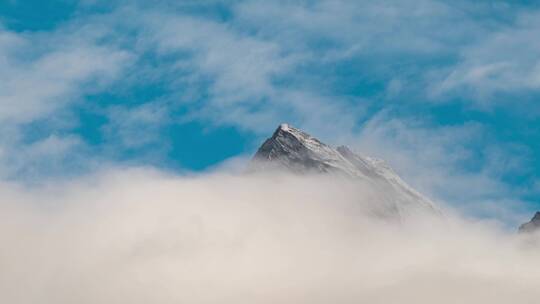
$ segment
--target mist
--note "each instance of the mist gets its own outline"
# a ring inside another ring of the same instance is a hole
[[[446,208],[444,217],[437,214],[411,214],[399,221],[373,216],[379,193],[362,184],[332,177],[302,177],[283,174],[259,175],[241,175],[218,172],[189,176],[179,176],[148,169],[114,169],[70,181],[54,182],[43,185],[0,184],[0,303],[7,303],[284,303],[535,303],[540,295],[540,249],[533,236],[507,231],[492,223],[467,219]]]

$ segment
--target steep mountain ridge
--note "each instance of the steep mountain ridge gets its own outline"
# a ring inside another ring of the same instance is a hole
[[[253,170],[262,171],[279,168],[301,174],[311,173],[320,174],[332,174],[362,181],[380,193],[377,203],[387,215],[400,215],[417,210],[433,212],[438,212],[438,208],[427,198],[415,190],[406,183],[382,160],[358,155],[345,146],[334,148],[325,144],[303,131],[286,124],[282,124],[276,130],[271,137],[266,140],[258,150],[253,158],[251,166]]]

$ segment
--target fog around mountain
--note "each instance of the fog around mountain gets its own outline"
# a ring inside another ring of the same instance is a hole
[[[40,187],[6,183],[0,184],[0,264],[0,293],[3,303],[274,303],[534,303],[538,297],[540,274],[539,249],[534,237],[500,229],[492,223],[466,220],[445,207],[445,217],[427,213],[411,215],[399,222],[373,217],[367,211],[380,194],[357,182],[347,183],[328,176],[298,176],[274,173],[270,174],[240,175],[219,171],[193,176],[179,176],[148,169],[112,169],[66,182],[52,182]]]

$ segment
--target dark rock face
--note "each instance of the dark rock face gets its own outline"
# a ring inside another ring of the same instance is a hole
[[[266,140],[258,150],[253,158],[250,169],[257,172],[278,169],[282,169],[299,174],[332,174],[361,181],[366,185],[380,193],[380,201],[379,205],[385,212],[399,215],[408,210],[415,209],[428,210],[438,212],[434,204],[428,199],[406,184],[384,161],[369,157],[358,155],[345,146],[341,146],[335,149],[323,143],[305,132],[282,123],[276,130],[271,137]]]
[[[329,172],[338,173],[353,173],[350,169],[343,166],[343,158],[340,153],[306,133],[298,129],[293,128],[286,124],[282,124],[277,129],[272,136],[264,142],[255,155],[253,159],[253,166],[261,168],[266,168],[275,167],[284,168],[297,173],[303,173],[312,172],[325,173]]]
[[[254,160],[259,161],[266,161],[277,162],[287,168],[300,172],[312,170],[326,171],[326,164],[323,162],[317,159],[317,155],[310,150],[296,137],[291,134],[286,125],[281,125],[274,133],[272,137],[266,140],[258,150],[254,157]]]
[[[536,212],[536,213],[532,219],[528,222],[523,224],[519,227],[519,232],[522,233],[527,233],[536,232],[540,231],[540,212]]]

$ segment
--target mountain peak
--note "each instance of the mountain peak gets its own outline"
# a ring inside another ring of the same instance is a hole
[[[276,166],[288,169],[298,173],[315,171],[320,172],[327,172],[331,171],[332,164],[342,161],[342,157],[338,152],[302,130],[293,127],[288,124],[281,124],[276,130],[272,136],[265,141],[254,156],[254,161],[265,168],[269,165]]]
[[[273,139],[275,140],[280,137],[291,136],[292,136],[297,140],[303,143],[306,143],[310,141],[315,142],[319,144],[323,144],[321,142],[307,133],[286,123],[281,123],[278,127],[271,138],[269,139]]]
[[[433,203],[405,183],[384,161],[359,155],[346,146],[341,146],[334,148],[322,142],[305,132],[301,130],[284,123],[278,126],[273,135],[264,142],[253,157],[251,168],[255,171],[267,171],[273,169],[282,169],[299,174],[313,173],[318,174],[332,174],[362,181],[381,191],[386,199],[385,204],[396,213],[407,206],[415,206],[423,209],[436,210]]]

